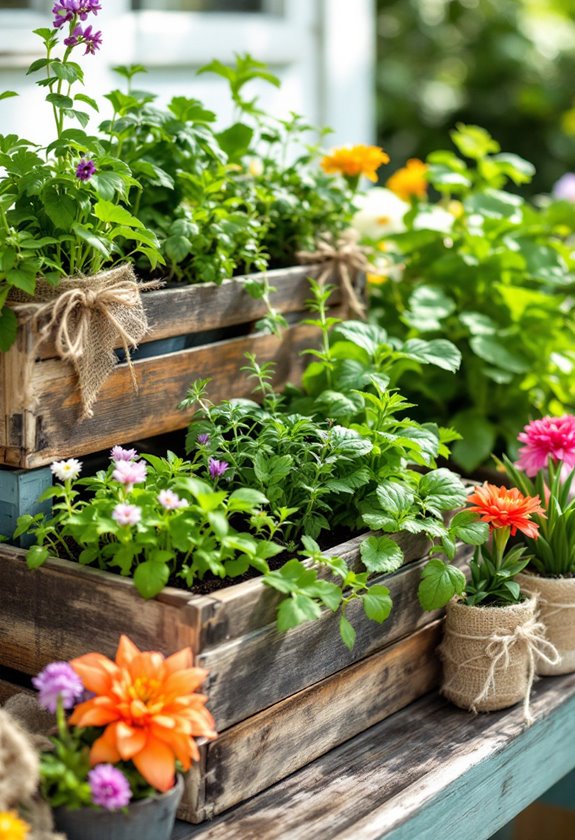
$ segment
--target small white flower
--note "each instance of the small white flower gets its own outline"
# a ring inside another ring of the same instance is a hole
[[[186,499],[182,499],[173,491],[168,489],[166,490],[161,490],[158,495],[158,502],[167,510],[174,510],[179,508],[186,507],[188,503]]]
[[[258,177],[262,175],[264,170],[263,162],[258,158],[252,158],[248,165],[248,170],[249,174],[253,177]]]
[[[53,475],[60,481],[75,480],[81,472],[82,464],[79,460],[72,458],[67,460],[57,461],[51,464],[50,468]]]
[[[418,214],[415,218],[413,224],[414,230],[431,230],[439,232],[449,233],[452,229],[455,220],[453,215],[443,208],[436,205]]]
[[[405,228],[403,217],[410,208],[410,204],[402,200],[390,190],[382,187],[375,187],[356,197],[355,203],[359,208],[352,220],[352,226],[363,237],[376,240],[386,235],[403,232]]]

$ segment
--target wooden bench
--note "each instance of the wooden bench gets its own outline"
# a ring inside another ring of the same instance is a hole
[[[521,706],[507,711],[476,716],[457,710],[435,693],[428,695],[317,760],[292,776],[213,821],[199,826],[177,823],[172,840],[371,840],[433,840],[445,836],[458,840],[486,840],[575,767],[575,674],[539,680],[531,698],[536,721],[529,729],[523,723]]]

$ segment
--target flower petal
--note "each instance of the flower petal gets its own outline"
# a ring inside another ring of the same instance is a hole
[[[137,769],[148,783],[158,790],[164,792],[173,787],[175,779],[175,764],[174,753],[168,746],[152,736],[148,736],[148,740],[145,747],[137,754],[133,756],[132,760]]]

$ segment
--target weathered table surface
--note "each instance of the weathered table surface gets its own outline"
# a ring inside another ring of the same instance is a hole
[[[532,709],[536,720],[531,727],[524,726],[521,706],[506,711],[475,716],[456,709],[436,694],[429,695],[313,762],[305,768],[211,822],[198,826],[177,822],[172,840],[378,840],[433,840],[444,835],[463,840],[485,840],[575,767],[575,674],[539,680],[532,694]]]

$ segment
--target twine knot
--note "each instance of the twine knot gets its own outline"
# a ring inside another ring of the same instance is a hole
[[[359,235],[357,231],[351,228],[346,230],[334,241],[333,237],[329,235],[323,235],[318,238],[316,245],[316,251],[300,251],[296,255],[301,264],[321,264],[322,268],[317,279],[319,284],[323,285],[334,273],[340,281],[344,305],[348,313],[353,314],[359,318],[365,318],[366,310],[358,292],[361,275],[370,272],[375,272],[374,268],[369,262],[366,255],[366,249],[359,245]]]
[[[92,406],[103,383],[117,362],[114,350],[119,344],[123,348],[135,391],[138,387],[129,350],[137,345],[147,331],[148,325],[140,294],[142,290],[159,288],[162,284],[156,281],[138,283],[131,266],[123,266],[94,276],[65,279],[55,288],[39,282],[35,301],[23,302],[16,298],[14,308],[21,318],[29,323],[38,336],[30,355],[33,366],[38,348],[52,340],[58,357],[71,363],[75,370],[79,381],[82,405],[81,419],[93,416]],[[26,404],[33,407],[36,399],[26,388]],[[30,382],[32,378],[30,374],[25,381]]]
[[[545,638],[545,626],[533,617],[510,631],[496,632],[486,637],[472,637],[476,639],[483,638],[488,642],[484,655],[491,660],[487,676],[483,687],[472,703],[471,707],[472,711],[477,711],[477,705],[491,693],[495,691],[495,675],[498,668],[507,669],[510,665],[510,652],[515,645],[522,645],[526,646],[528,658],[528,676],[527,687],[524,703],[524,717],[529,726],[533,721],[530,709],[530,695],[536,672],[536,659],[540,659],[549,664],[554,665],[559,662],[560,656],[554,645]]]

